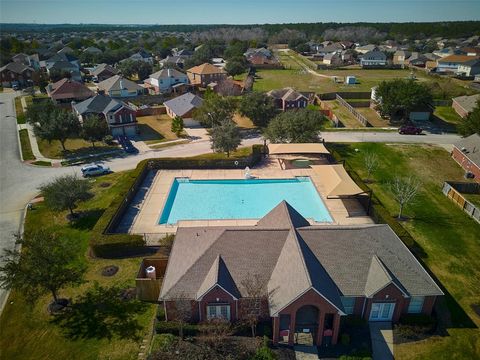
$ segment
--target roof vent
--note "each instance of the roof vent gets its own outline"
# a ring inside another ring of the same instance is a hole
[[[464,147],[463,148],[462,146],[461,151],[465,153],[467,152],[467,149]]]

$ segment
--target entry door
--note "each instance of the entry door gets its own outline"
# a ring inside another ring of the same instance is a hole
[[[373,303],[372,306],[370,314],[370,321],[391,321],[393,314],[395,306],[395,303]]]

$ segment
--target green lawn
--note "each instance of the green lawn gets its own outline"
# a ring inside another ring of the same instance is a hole
[[[28,134],[28,130],[26,129],[21,129],[23,130],[19,130],[20,146],[21,144],[22,156],[24,161],[29,160],[35,160],[35,156],[33,154],[30,141]]]
[[[17,124],[25,124],[26,122],[26,120],[21,103],[21,97],[17,97],[14,99],[16,114],[17,120]]]
[[[161,115],[156,115],[137,117],[138,124],[138,128],[140,132],[139,136],[139,140],[144,141],[148,144],[154,144],[167,141],[176,140],[179,138],[171,130],[171,125],[172,119],[166,114]]]
[[[43,156],[49,158],[58,159],[75,157],[80,156],[84,156],[92,154],[97,155],[102,153],[119,149],[118,146],[108,146],[101,142],[95,142],[95,148],[93,148],[91,143],[79,138],[67,139],[65,146],[67,150],[63,151],[61,144],[57,139],[51,142],[41,139],[38,140],[39,149]]]
[[[434,112],[434,116],[436,116],[442,120],[448,123],[456,125],[460,123],[463,119],[459,116],[451,106],[437,106]]]
[[[373,174],[374,182],[369,186],[393,217],[398,211],[398,207],[392,197],[389,185],[395,174],[407,175],[412,174],[421,180],[421,191],[415,202],[406,208],[405,214],[411,219],[403,224],[421,248],[417,253],[423,253],[421,259],[433,273],[445,290],[446,296],[439,302],[440,314],[440,322],[445,331],[445,336],[434,336],[422,341],[395,345],[395,354],[397,359],[472,359],[480,357],[480,318],[472,309],[472,304],[480,304],[480,256],[480,225],[470,218],[441,192],[441,187],[444,180],[463,180],[463,171],[450,157],[448,152],[438,147],[423,145],[392,145],[364,143],[358,144],[334,146],[340,155],[362,178],[366,177],[362,154],[371,151],[379,154],[380,164],[379,169]],[[361,151],[355,152],[355,147]]]
[[[155,305],[146,305],[142,313],[136,316],[139,326],[139,340],[122,339],[115,335],[111,340],[105,338],[93,338],[86,336],[80,336],[76,339],[72,338],[57,325],[52,322],[52,317],[47,312],[46,307],[50,300],[50,294],[43,297],[33,307],[28,300],[18,293],[12,292],[0,319],[1,336],[0,345],[3,359],[53,359],[136,359],[142,338],[150,332],[155,310]],[[61,297],[72,298],[82,294],[96,282],[103,286],[135,287],[134,279],[142,258],[115,259],[111,260],[90,258],[87,253],[89,233],[99,217],[117,194],[122,184],[128,177],[128,173],[116,173],[97,178],[93,181],[95,197],[80,205],[79,210],[85,215],[72,226],[65,220],[66,212],[51,212],[41,202],[28,212],[26,220],[26,230],[43,226],[61,235],[77,241],[81,246],[84,261],[88,268],[85,278],[86,282],[79,287],[62,289],[60,293]],[[111,264],[119,266],[119,272],[110,278],[101,275],[102,268]],[[84,326],[94,326],[96,320],[90,317]]]

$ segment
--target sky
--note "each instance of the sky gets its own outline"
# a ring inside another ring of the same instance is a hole
[[[253,24],[309,22],[404,22],[470,20],[480,20],[480,0],[221,0],[45,0],[0,0],[0,23],[29,23],[50,24],[67,23],[136,24]]]

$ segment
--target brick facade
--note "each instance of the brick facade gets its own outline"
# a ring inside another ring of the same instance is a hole
[[[452,158],[466,171],[470,172],[474,174],[474,179],[478,182],[480,182],[480,167],[475,164],[470,160],[468,159],[467,155],[462,152],[461,150],[456,147],[454,147],[452,153]]]

